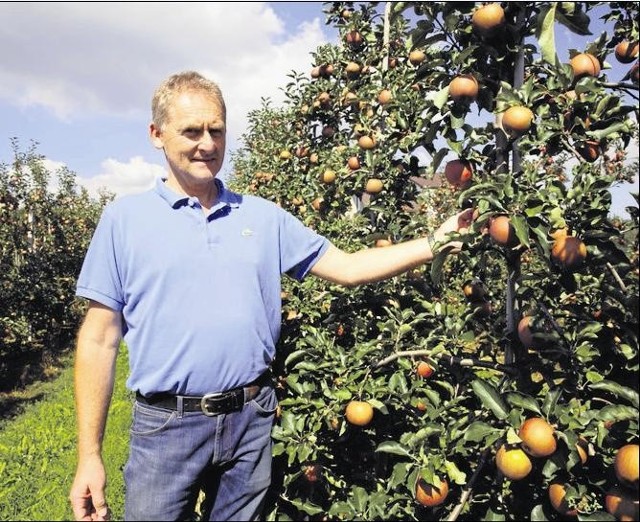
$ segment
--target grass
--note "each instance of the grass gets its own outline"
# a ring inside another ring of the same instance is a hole
[[[73,515],[67,498],[75,474],[76,458],[76,424],[73,391],[73,375],[72,360],[70,359],[55,381],[35,384],[22,398],[30,402],[15,417],[0,424],[0,520],[73,520]],[[126,349],[122,348],[118,357],[117,377],[103,447],[103,455],[108,477],[107,498],[115,520],[122,520],[124,516],[124,484],[122,471],[127,457],[132,398],[124,385],[128,371]]]

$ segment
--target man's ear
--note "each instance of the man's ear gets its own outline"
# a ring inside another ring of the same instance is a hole
[[[152,121],[149,126],[149,134],[151,142],[156,149],[161,149],[165,146],[163,144],[162,133],[161,131]]]

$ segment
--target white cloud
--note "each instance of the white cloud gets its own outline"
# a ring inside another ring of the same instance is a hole
[[[106,119],[122,118],[145,131],[150,115],[150,101],[154,88],[168,75],[181,70],[194,69],[219,82],[225,96],[228,110],[228,144],[232,146],[238,142],[246,127],[247,112],[260,107],[261,98],[269,98],[279,104],[284,98],[281,88],[285,85],[292,70],[306,72],[311,68],[311,53],[327,41],[319,17],[290,30],[266,2],[26,2],[0,2],[0,49],[10,50],[0,54],[0,99],[13,106],[37,108],[49,112],[72,128],[75,122],[94,122],[99,126]],[[99,176],[78,180],[94,193],[99,185],[119,194],[145,189],[163,167],[147,163],[137,156],[126,162],[100,158],[101,153],[122,158],[118,150],[95,151],[96,163],[101,165]]]
[[[125,163],[109,158],[101,163],[101,173],[92,177],[75,177],[76,183],[86,189],[94,197],[98,197],[102,190],[106,190],[112,193],[117,197],[127,194],[137,193],[152,188],[157,178],[166,176],[166,167],[156,164],[146,162],[141,156],[136,156]],[[68,167],[65,163],[44,158],[41,163],[50,174],[48,188],[51,192],[56,192],[60,185],[57,173]]]
[[[153,187],[156,178],[166,175],[165,167],[155,164],[148,163],[141,157],[133,157],[126,164],[113,159],[106,159],[101,166],[102,173],[90,178],[75,177],[76,184],[86,188],[92,197],[98,197],[101,191],[105,189],[118,196],[140,192]],[[54,193],[59,189],[60,185],[59,173],[68,167],[62,162],[44,158],[41,163],[49,174],[47,189]]]
[[[281,99],[280,89],[286,82],[290,70],[306,71],[310,68],[311,52],[326,41],[319,18],[301,25],[293,32],[287,33],[283,23],[265,2],[116,2],[112,3],[92,2],[1,2],[0,7],[0,48],[11,51],[0,53],[0,97],[18,106],[40,106],[69,121],[105,114],[148,118],[151,94],[159,82],[171,73],[187,69],[196,69],[219,82],[225,95],[229,111],[229,129],[237,137],[243,132],[247,111],[260,107],[260,97],[271,97],[275,102]]]
[[[134,193],[141,192],[153,187],[156,178],[166,175],[166,168],[160,165],[145,162],[142,157],[132,157],[127,164],[113,159],[107,159],[101,164],[102,172],[94,177],[86,178],[77,178],[77,182],[88,190],[91,195],[97,196],[101,189],[106,189],[118,196]]]

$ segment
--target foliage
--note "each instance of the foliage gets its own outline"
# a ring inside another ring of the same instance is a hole
[[[638,138],[637,83],[608,81],[606,59],[621,39],[638,40],[637,5],[630,3],[503,2],[507,23],[497,35],[479,37],[470,24],[475,2],[390,2],[387,23],[377,3],[326,3],[327,22],[339,29],[340,43],[317,48],[309,74],[291,72],[284,107],[273,107],[268,99],[251,114],[244,149],[234,153],[234,187],[273,200],[349,252],[371,246],[382,237],[397,242],[425,234],[458,208],[474,207],[479,214],[471,230],[459,236],[465,247],[455,259],[439,255],[430,266],[381,283],[347,289],[310,278],[299,284],[286,280],[283,289],[283,325],[276,366],[282,414],[274,430],[276,471],[268,518],[275,520],[327,519],[558,519],[549,502],[546,489],[554,479],[570,484],[567,500],[584,517],[605,519],[604,494],[616,481],[611,468],[617,447],[638,441],[638,209],[629,208],[630,221],[612,217],[610,188],[632,179],[639,165],[625,162],[626,152]],[[523,480],[509,481],[495,468],[494,453],[501,442],[519,443],[518,427],[529,416],[543,416],[553,424],[559,447],[551,457],[533,459],[533,471]],[[588,48],[565,53],[590,52],[605,66],[598,77],[576,78],[570,65],[559,60],[552,28],[559,23],[579,34],[589,34],[590,14],[602,6],[612,33],[599,35]],[[551,255],[556,230],[565,228],[584,242],[588,258],[577,266],[560,266]],[[417,479],[436,485],[446,477],[451,491],[445,504],[426,509],[413,500]],[[501,114],[512,105],[523,105],[534,111],[534,125],[524,134],[510,135],[500,125]],[[449,158],[464,158],[474,166],[472,183],[463,189],[449,185],[440,173]],[[448,95],[449,81],[460,74],[473,74],[481,86],[477,100],[452,101]],[[519,244],[506,247],[494,243],[486,232],[492,216],[509,215]],[[377,409],[372,423],[365,427],[350,426],[342,415],[350,399],[367,400]],[[523,346],[514,327],[523,315],[533,315],[534,346]],[[482,302],[467,301],[461,289],[468,280],[482,281],[488,293]],[[437,370],[428,380],[417,377],[414,367],[424,358]],[[580,437],[588,440],[590,457],[583,465],[576,446]],[[382,179],[382,192],[365,191],[369,178]],[[338,174],[332,183],[322,181],[326,169]],[[409,59],[416,49],[425,53],[423,62]],[[373,137],[373,147],[359,145],[361,136]],[[391,102],[378,96],[383,90],[391,91]],[[596,157],[585,153],[596,142]]]
[[[74,300],[75,284],[85,252],[103,205],[110,198],[106,194],[98,200],[92,199],[84,189],[79,189],[75,182],[75,175],[65,168],[59,169],[54,178],[46,166],[43,157],[37,154],[35,144],[25,151],[20,150],[18,141],[14,139],[12,143],[14,158],[11,164],[0,164],[0,285],[2,297],[0,301],[0,373],[1,391],[7,391],[30,382],[34,376],[38,376],[66,350],[75,335],[81,312],[81,305]]]

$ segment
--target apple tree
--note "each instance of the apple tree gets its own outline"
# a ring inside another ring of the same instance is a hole
[[[638,165],[627,158],[638,140],[637,5],[632,3],[473,2],[326,3],[327,22],[337,29],[340,41],[316,49],[308,72],[292,72],[284,89],[288,100],[279,108],[267,101],[251,114],[244,148],[234,154],[234,187],[272,199],[347,251],[380,247],[430,233],[445,216],[472,206],[478,215],[471,229],[453,237],[465,245],[455,257],[442,250],[430,265],[384,282],[346,289],[310,277],[300,284],[286,280],[283,289],[283,329],[276,362],[281,413],[273,432],[276,469],[269,519],[557,519],[571,515],[595,519],[637,517],[638,379],[638,208],[629,207],[629,220],[611,214],[611,189],[634,178]],[[607,28],[583,49],[560,48],[554,36],[559,28],[588,37],[594,16]],[[345,408],[355,400],[374,408],[373,418],[345,416]],[[610,58],[631,64],[623,78],[610,78]]]
[[[77,330],[82,311],[75,299],[75,284],[80,267],[103,205],[110,197],[107,193],[97,200],[76,185],[75,174],[63,167],[53,174],[47,167],[44,157],[37,153],[37,143],[23,151],[17,139],[12,139],[13,159],[11,164],[0,164],[0,282],[1,286],[0,313],[0,380],[3,392],[22,386],[56,368],[57,359],[68,350]]]

